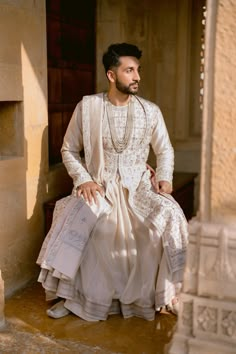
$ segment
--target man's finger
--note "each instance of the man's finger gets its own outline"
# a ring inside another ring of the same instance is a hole
[[[80,187],[77,189],[77,193],[78,197],[82,195],[85,201],[89,203],[91,205],[94,201],[98,206],[98,202],[97,193],[98,191],[102,197],[104,196],[104,192],[103,188],[98,185],[94,185],[96,186],[88,187],[87,185],[86,189],[84,185],[84,187]]]
[[[97,194],[97,190],[92,190],[91,193],[92,191],[92,196],[96,205],[100,204],[98,202]]]
[[[93,195],[91,189],[87,189],[89,190],[86,190],[87,196],[87,200],[91,206],[92,202],[93,204]]]
[[[88,201],[87,191],[85,189],[81,189],[81,193],[83,197],[86,202]]]
[[[101,186],[97,185],[96,191],[99,192],[102,197],[104,196],[104,190]]]
[[[92,203],[92,199],[91,194],[89,189],[83,189],[82,192],[84,199],[84,200],[90,204]]]

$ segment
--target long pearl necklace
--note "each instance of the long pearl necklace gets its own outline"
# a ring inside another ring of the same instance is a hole
[[[134,105],[133,98],[131,95],[128,105],[127,113],[127,117],[124,137],[121,139],[118,137],[115,125],[115,120],[112,108],[112,105],[108,98],[107,96],[106,98],[106,110],[111,136],[113,146],[117,153],[120,153],[124,151],[127,147],[130,141],[132,134],[133,130],[134,112]]]

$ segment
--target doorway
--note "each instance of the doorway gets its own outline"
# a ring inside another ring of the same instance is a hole
[[[82,96],[93,93],[95,88],[95,52],[96,48],[95,39],[95,22],[96,0],[88,0],[84,1],[72,0],[68,1],[64,0],[46,0],[47,30],[47,49],[48,71],[48,97],[49,141],[49,164],[54,165],[61,162],[61,155],[60,151],[62,144],[64,135],[75,106],[81,100]]]

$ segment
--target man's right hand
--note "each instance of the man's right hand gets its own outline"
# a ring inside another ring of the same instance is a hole
[[[81,184],[77,189],[77,195],[78,197],[83,196],[84,200],[87,202],[91,205],[93,202],[94,200],[95,204],[98,204],[97,192],[99,192],[102,197],[104,196],[104,189],[96,183],[92,181],[91,181]]]

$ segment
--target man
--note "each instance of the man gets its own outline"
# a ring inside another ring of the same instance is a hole
[[[88,321],[106,320],[109,314],[122,313],[125,318],[136,316],[150,320],[154,319],[156,311],[167,304],[174,313],[177,307],[176,291],[182,279],[187,239],[187,223],[180,207],[169,194],[172,192],[173,151],[161,112],[156,105],[136,95],[138,91],[140,79],[140,63],[141,51],[134,45],[124,43],[111,45],[103,56],[103,62],[109,85],[108,92],[84,97],[75,109],[67,130],[61,150],[64,164],[74,183],[73,196],[63,200],[55,211],[53,225],[44,243],[38,261],[42,268],[39,279],[46,290],[48,299],[63,298],[46,312],[53,318],[62,317],[71,312]],[[146,165],[150,144],[156,156],[157,167],[154,178]],[[78,206],[75,213],[69,201]],[[85,161],[79,155],[84,149]]]

